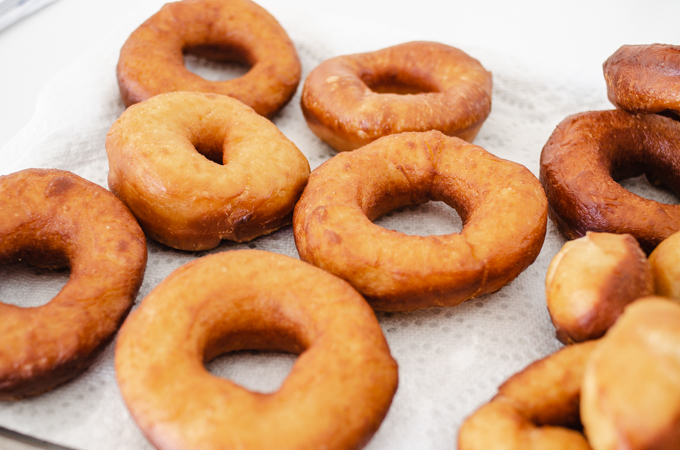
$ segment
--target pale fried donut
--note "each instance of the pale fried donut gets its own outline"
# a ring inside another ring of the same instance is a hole
[[[649,262],[653,275],[656,295],[677,299],[680,299],[680,231],[665,239],[649,256]]]
[[[321,139],[338,151],[353,150],[386,135],[409,131],[422,131],[435,130],[470,141],[474,139],[491,109],[492,82],[490,73],[485,70],[479,62],[458,49],[435,42],[411,42],[372,52],[341,56],[325,61],[311,72],[304,83],[301,104],[305,118],[311,130]]]
[[[71,267],[69,280],[57,296],[43,306],[26,308],[0,303],[0,400],[12,400],[40,394],[72,378],[84,370],[110,341],[132,304],[141,284],[146,264],[146,245],[144,235],[127,208],[110,192],[69,172],[54,170],[29,169],[0,178],[0,264],[22,261],[43,267]]]
[[[192,91],[216,93],[231,96],[250,106],[261,115],[271,116],[287,103],[293,95],[300,80],[301,68],[298,56],[293,44],[279,23],[265,10],[249,0],[185,0],[165,5],[131,34],[121,50],[117,70],[118,83],[123,100],[129,106],[161,93],[176,91]],[[208,81],[190,72],[184,65],[184,53],[193,53],[214,59],[246,63],[251,67],[244,76],[226,81]]]
[[[605,61],[603,66],[608,95],[611,102],[619,108],[632,112],[643,113],[660,113],[670,109],[680,114],[680,46],[654,44],[652,45],[624,45]]]
[[[384,137],[356,151],[339,154],[316,169],[295,209],[294,232],[297,248],[301,258],[348,281],[363,294],[376,310],[403,310],[439,306],[453,306],[467,299],[497,290],[518,276],[538,255],[545,237],[547,214],[547,202],[538,180],[523,166],[496,157],[479,147],[435,131],[420,133],[405,133]],[[442,201],[456,209],[464,224],[463,232],[440,236],[410,236],[372,224],[372,220],[398,207],[423,203],[429,200]]]
[[[653,181],[662,183],[675,192],[680,194],[680,123],[657,115],[635,115],[620,110],[581,113],[568,117],[558,125],[542,151],[540,178],[548,198],[550,216],[565,237],[572,239],[585,235],[587,230],[620,234],[627,233],[636,238],[645,252],[649,253],[664,239],[680,229],[680,205],[669,205],[646,199],[629,192],[615,181],[644,174]]]
[[[233,251],[215,254],[196,260],[177,269],[146,297],[125,323],[119,335],[115,357],[117,379],[124,398],[135,420],[149,440],[159,449],[298,449],[355,449],[365,445],[383,420],[397,387],[397,366],[390,353],[376,318],[361,296],[342,280],[296,259],[260,251]],[[227,380],[212,376],[203,364],[224,353],[245,349],[291,352],[299,355],[289,375],[277,391],[270,394],[253,393]]]
[[[109,162],[109,185],[112,191],[127,204],[146,233],[155,240],[175,248],[187,250],[201,250],[215,247],[224,239],[243,242],[274,231],[290,222],[294,205],[305,186],[309,172],[309,165],[303,154],[269,121],[238,101],[226,96],[185,92],[177,92],[160,95],[129,108],[112,126],[107,136],[106,146]]]
[[[650,266],[645,255],[634,238],[627,234],[620,235],[605,233],[587,232],[585,237],[567,242],[552,260],[546,276],[546,297],[548,309],[559,340],[565,344],[600,338],[613,324],[621,314],[626,305],[638,298],[653,294],[654,282]]]
[[[499,387],[498,393],[489,403],[484,405],[466,420],[459,431],[458,440],[458,450],[590,450],[589,444],[580,432],[579,401],[584,368],[596,345],[596,341],[590,341],[563,348],[554,354],[532,364],[509,379]]]
[[[582,385],[581,416],[585,433],[594,450],[614,450],[618,449],[637,450],[676,450],[680,442],[680,306],[660,297],[647,297],[631,304],[594,351],[586,366]]]

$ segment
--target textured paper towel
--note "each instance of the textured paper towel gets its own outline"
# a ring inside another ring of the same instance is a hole
[[[461,421],[494,394],[499,384],[527,364],[559,348],[545,305],[543,285],[548,263],[564,242],[551,223],[540,257],[520,277],[496,293],[478,298],[453,308],[438,308],[407,313],[377,314],[393,354],[399,364],[399,388],[387,417],[368,449],[453,448]],[[159,8],[163,1],[146,1],[129,23],[55,78],[43,91],[34,117],[27,127],[0,151],[0,174],[30,167],[67,169],[105,187],[108,167],[104,146],[106,131],[124,109],[114,76],[119,49],[131,29]],[[556,124],[570,114],[595,109],[609,109],[602,84],[590,86],[569,80],[545,80],[538,69],[517,64],[487,49],[467,48],[464,42],[445,42],[466,50],[494,74],[493,110],[475,142],[498,156],[523,164],[537,175],[540,151]],[[66,385],[37,398],[10,403],[0,401],[0,425],[78,449],[143,449],[151,448],[129,416],[115,383],[112,344],[85,373]],[[304,76],[321,61],[338,54],[372,50],[418,38],[402,30],[390,30],[370,23],[336,17],[312,18],[290,11],[276,15],[295,43],[301,57]],[[257,248],[297,257],[291,227],[246,244],[224,243],[210,252],[191,253],[176,251],[149,241],[149,262],[138,302],[169,273],[182,264],[206,254],[243,248]],[[245,353],[218,358],[208,366],[213,373],[232,379],[252,389],[269,392],[277,388],[296,359],[292,355]],[[68,275],[15,266],[0,268],[0,299],[27,307],[48,301],[66,281]],[[455,211],[438,202],[389,213],[376,223],[410,234],[442,234],[459,231],[463,226]],[[313,169],[336,153],[309,132],[299,107],[299,93],[273,122],[302,150]],[[648,187],[642,179],[625,183],[629,188],[669,203],[677,199]],[[189,65],[208,78],[221,74],[213,65],[192,58]]]

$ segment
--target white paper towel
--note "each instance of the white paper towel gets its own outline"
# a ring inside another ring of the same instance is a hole
[[[458,429],[463,419],[496,393],[497,388],[508,376],[560,347],[546,309],[543,284],[548,263],[565,241],[550,222],[545,244],[538,260],[514,281],[496,293],[477,298],[453,308],[437,308],[406,313],[377,313],[393,354],[399,364],[399,388],[387,417],[368,449],[454,449]],[[124,109],[114,75],[118,51],[131,29],[120,29],[51,81],[42,94],[33,120],[0,151],[0,174],[30,167],[67,169],[105,187],[108,167],[104,145],[105,133]],[[465,47],[465,42],[444,42],[463,49],[494,73],[493,110],[475,142],[498,156],[523,164],[538,175],[540,150],[556,125],[569,114],[596,109],[610,109],[602,83],[590,85],[571,79],[546,79],[542,72],[507,59],[491,50]],[[78,449],[145,449],[150,447],[127,412],[115,382],[112,344],[86,372],[67,384],[37,398],[14,402],[0,402],[0,425]],[[303,64],[303,77],[321,61],[340,54],[373,50],[428,36],[418,36],[366,22],[338,17],[308,17],[293,10],[276,16],[294,40]],[[257,248],[297,257],[290,226],[273,234],[242,245],[228,242],[209,252],[192,253],[173,250],[149,241],[149,262],[138,302],[175,268],[205,254],[244,248]],[[272,391],[280,384],[296,358],[292,355],[244,353],[220,357],[209,365],[210,370],[255,390]],[[49,300],[66,281],[68,275],[15,266],[0,268],[0,299],[27,307]],[[455,211],[438,202],[391,212],[376,223],[411,234],[444,234],[460,230],[462,225]],[[273,121],[308,157],[312,169],[336,153],[316,138],[307,127],[299,108],[299,93]],[[645,195],[675,202],[639,180],[625,184]],[[138,25],[164,3],[155,0],[144,3],[134,19]],[[213,77],[214,66],[191,60],[193,69]]]

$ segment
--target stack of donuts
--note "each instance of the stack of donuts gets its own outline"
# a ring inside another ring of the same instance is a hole
[[[620,157],[611,145],[585,159],[616,176],[633,176],[643,160],[655,179],[675,187],[677,158],[662,150],[680,136],[680,126],[667,117],[611,112],[562,124],[542,153],[541,182],[528,169],[471,144],[491,110],[492,75],[474,58],[455,48],[437,42],[410,42],[367,53],[339,56],[323,62],[308,75],[302,88],[301,109],[311,131],[339,153],[310,173],[309,163],[297,147],[269,120],[292,99],[301,79],[301,65],[293,43],[276,19],[251,0],[185,0],[165,5],[131,34],[121,49],[116,75],[126,109],[111,127],[106,139],[110,192],[66,171],[30,169],[0,178],[0,262],[24,261],[43,267],[70,267],[70,280],[56,298],[46,305],[29,310],[1,304],[0,399],[13,400],[41,394],[79,375],[118,333],[114,363],[120,391],[135,421],[155,448],[305,448],[356,449],[368,443],[387,413],[398,385],[398,370],[373,311],[405,311],[459,303],[503,288],[535,261],[544,242],[548,213],[569,238],[582,234],[591,226],[574,223],[554,179],[569,175],[568,169],[553,169],[562,148],[578,140],[568,134],[579,128],[602,139],[632,135],[632,150]],[[255,250],[222,252],[196,259],[174,271],[154,289],[127,318],[145,274],[147,238],[178,250],[193,252],[217,248],[223,240],[247,242],[292,224],[300,260]],[[259,394],[208,373],[205,363],[225,353],[242,350],[282,351],[299,355],[289,376],[275,393]],[[510,413],[514,425],[553,423],[559,406],[569,417],[558,424],[578,425],[577,403],[580,381],[570,381],[558,393],[544,382],[541,405],[524,404],[521,382],[508,381],[487,415],[502,425]],[[396,208],[438,200],[455,209],[465,224],[461,232],[440,236],[410,236],[375,225],[373,221]],[[184,54],[248,65],[247,74],[227,81],[209,82],[185,68]],[[585,362],[602,347],[589,343],[571,347],[512,380],[532,379],[547,366],[565,366],[579,380]],[[655,311],[631,312],[619,327],[639,327],[640,317],[665,316],[668,303],[649,300]],[[675,221],[668,212],[663,232],[634,235],[646,251],[657,245]],[[596,392],[612,376],[595,368],[586,385]],[[578,340],[566,327],[558,333],[566,343]],[[563,432],[578,446],[583,437]],[[592,400],[593,412],[605,407]]]

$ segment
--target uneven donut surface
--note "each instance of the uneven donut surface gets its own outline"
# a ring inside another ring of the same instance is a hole
[[[514,375],[499,387],[497,395],[468,418],[459,430],[458,443],[459,450],[483,450],[492,449],[515,450],[572,450],[576,449],[591,450],[589,445],[582,433],[575,431],[580,428],[579,403],[584,370],[589,358],[596,346],[597,341],[591,341],[564,348],[553,354],[530,365],[522,371]]]
[[[649,255],[649,262],[654,280],[655,290],[655,294],[661,296],[680,300],[680,232],[677,232],[666,239]]]
[[[272,232],[291,222],[293,208],[307,181],[310,166],[303,154],[272,123],[235,99],[221,95],[184,92],[176,92],[156,96],[144,102],[128,108],[112,126],[107,136],[106,146],[109,162],[109,185],[112,191],[127,204],[146,233],[155,240],[178,249],[199,250],[216,247],[222,239],[243,242]]]
[[[459,137],[470,142],[474,139],[491,109],[492,82],[490,73],[475,59],[458,49],[435,42],[410,42],[376,51],[336,57],[322,63],[309,74],[304,84],[301,102],[303,112],[310,129],[321,139],[338,151],[346,151],[356,149],[383,136],[402,132],[438,130],[448,135]]]
[[[231,96],[246,104],[262,115],[270,117],[287,103],[293,95],[300,80],[301,68],[298,56],[293,44],[279,23],[265,10],[249,0],[185,0],[167,4],[132,33],[121,49],[117,70],[118,83],[124,103],[128,106],[162,93],[176,91],[193,91],[214,93]],[[245,63],[251,67],[242,77],[224,81],[208,81],[186,69],[184,62],[184,53],[192,53],[213,59]]]
[[[452,306],[470,298],[497,290],[518,276],[538,255],[545,236],[547,213],[547,202],[538,180],[523,166],[496,157],[479,147],[435,131],[421,133],[405,133],[387,136],[353,152],[339,154],[319,167],[311,174],[309,183],[295,209],[294,230],[296,245],[301,258],[350,282],[377,310],[406,310],[438,306]],[[423,203],[429,200],[442,201],[456,209],[464,224],[463,232],[439,236],[410,236],[372,224],[373,220],[398,207]]]
[[[665,238],[680,229],[680,205],[670,205],[643,198],[623,188],[615,181],[644,174],[654,183],[661,183],[680,194],[680,123],[659,115],[635,115],[619,110],[581,113],[568,117],[557,126],[542,151],[540,178],[548,198],[550,216],[565,237],[572,239],[584,236],[587,230],[620,234],[627,233],[635,237],[647,254]]]
[[[603,66],[608,95],[611,102],[619,108],[632,112],[641,113],[658,113],[672,110],[680,113],[680,46],[654,44],[652,45],[624,45],[605,61]]]
[[[72,378],[84,370],[110,341],[132,305],[142,281],[147,259],[144,234],[129,211],[114,195],[97,185],[66,171],[29,169],[0,178],[0,265],[22,261],[48,268],[71,267],[69,280],[57,296],[43,306],[26,308],[0,303],[0,400],[11,400],[40,394]]]
[[[224,252],[198,259],[179,268],[153,290],[124,324],[118,339],[115,358],[116,373],[121,392],[135,420],[149,440],[159,449],[261,449],[325,448],[330,449],[355,449],[365,445],[383,420],[397,387],[397,369],[374,313],[359,294],[342,280],[301,261],[272,253],[247,250]],[[281,351],[300,354],[279,390],[270,394],[253,393],[227,380],[211,375],[203,364],[223,353],[239,350]]]

